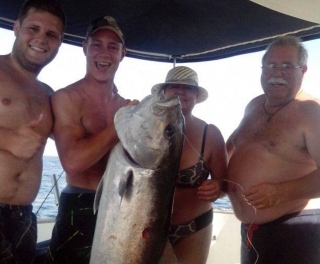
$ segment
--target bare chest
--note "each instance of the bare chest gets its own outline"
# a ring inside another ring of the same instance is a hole
[[[120,101],[116,99],[116,101],[96,103],[86,102],[81,109],[82,113],[82,123],[88,134],[97,134],[108,126],[113,123],[114,118],[115,114],[119,109],[121,105]]]
[[[264,115],[262,118],[257,117],[255,118],[249,117],[243,119],[234,136],[234,142],[236,149],[246,148],[250,146],[259,146],[259,149],[276,155],[283,158],[294,162],[298,160],[304,159],[308,160],[310,158],[307,149],[305,141],[302,122],[297,117],[293,118],[294,117],[283,116],[269,121],[269,123]]]
[[[0,125],[13,128],[22,124],[24,124],[38,118],[40,114],[44,115],[45,124],[47,122],[51,123],[52,121],[50,102],[48,91],[36,84],[28,83],[24,83],[15,81],[5,80],[0,80]]]

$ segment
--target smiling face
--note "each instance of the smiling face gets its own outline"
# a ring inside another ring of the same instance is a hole
[[[289,70],[282,70],[278,68],[273,68],[263,67],[262,71],[261,80],[262,87],[267,97],[282,100],[288,100],[294,98],[297,93],[298,93],[302,83],[303,76],[307,69],[307,66],[303,65],[299,65],[298,51],[296,47],[285,45],[280,46],[275,46],[271,49],[267,53],[263,62],[263,66],[273,64],[277,66],[287,64],[285,65],[290,65],[291,69]],[[302,66],[298,68],[293,68],[298,66]]]
[[[87,39],[83,44],[83,49],[87,59],[87,77],[91,77],[100,82],[113,82],[114,77],[119,65],[123,58],[125,54],[125,49],[119,37],[113,32],[107,29],[100,29]]]
[[[30,9],[27,16],[22,22],[16,21],[14,25],[14,31],[16,38],[13,47],[12,53],[14,57],[22,67],[28,71],[35,73],[39,73],[43,67],[52,61],[56,55],[62,42],[63,24],[59,18],[45,11],[38,11],[34,9]]]

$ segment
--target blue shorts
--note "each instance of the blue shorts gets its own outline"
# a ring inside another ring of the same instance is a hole
[[[251,264],[256,263],[257,257],[256,250],[259,255],[258,264],[320,264],[320,209],[316,209],[312,210],[306,210],[286,215],[272,222],[260,225],[241,224],[241,235],[242,239],[241,248],[241,264]],[[250,239],[252,243],[251,246]]]

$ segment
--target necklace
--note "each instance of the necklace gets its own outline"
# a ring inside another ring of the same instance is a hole
[[[268,115],[267,122],[270,122],[275,114],[277,113],[283,108],[294,100],[296,98],[294,98],[292,99],[278,108],[275,112],[271,114],[267,112],[265,105],[266,105],[266,98],[263,104],[263,109],[266,115]]]
[[[281,110],[283,108],[290,103],[300,95],[303,91],[302,89],[294,98],[289,101],[278,108],[275,112],[271,114],[267,112],[266,108],[265,104],[266,106],[266,98],[263,104],[263,109],[266,115],[268,116],[267,121],[268,122],[270,122],[275,114]]]

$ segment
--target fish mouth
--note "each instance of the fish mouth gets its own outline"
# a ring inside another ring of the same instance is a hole
[[[151,106],[151,111],[154,115],[159,116],[163,114],[165,112],[176,107],[180,106],[180,101],[178,96],[176,95],[166,99],[162,99],[158,101],[153,103]]]
[[[127,150],[123,148],[124,156],[132,163],[137,166],[139,166],[141,165],[137,163],[131,156]]]
[[[180,100],[178,95],[174,95],[170,97],[165,99],[162,99],[156,103],[160,104],[159,105],[165,106],[169,106],[178,104],[178,103]]]
[[[123,146],[122,145],[123,153],[123,157],[134,167],[138,167],[150,170],[154,170],[158,168],[160,163],[162,162],[161,157],[166,151],[164,151],[156,147],[154,149],[152,146],[140,145],[139,147],[133,143],[131,143],[131,146],[127,146],[130,148],[134,144],[136,148],[134,148],[130,153],[130,149],[128,149],[128,150]],[[148,159],[141,159],[141,156],[144,156],[147,155]],[[135,149],[137,148],[140,149],[139,151]],[[136,159],[134,158],[132,157],[136,157]]]

